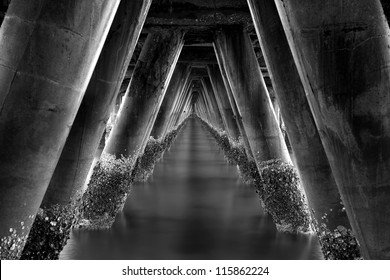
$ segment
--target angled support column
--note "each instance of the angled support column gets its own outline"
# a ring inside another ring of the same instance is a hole
[[[207,116],[205,112],[205,106],[203,101],[199,98],[198,99],[197,103],[198,107],[199,115],[203,121],[208,122]]]
[[[48,185],[91,76],[118,6],[120,0],[108,1],[81,0],[77,1],[37,1],[13,0],[8,11],[0,30],[0,82],[1,86],[0,97],[0,216],[0,237],[10,234],[9,229],[14,228],[18,229],[21,222],[25,222],[23,234],[27,234],[33,220],[29,217],[36,214]]]
[[[176,127],[180,125],[183,119],[184,111],[185,111],[187,106],[189,106],[190,102],[192,98],[192,93],[189,92],[187,96],[182,104],[182,105],[179,110],[179,114],[174,127]]]
[[[244,146],[247,157],[250,162],[254,161],[254,157],[249,142],[247,134],[244,127],[243,122],[242,116],[237,105],[237,103],[234,97],[230,83],[229,83],[225,67],[223,63],[223,58],[222,54],[221,54],[216,51],[215,52],[218,61],[218,65],[226,91],[229,101],[233,111],[234,116],[236,120],[237,125],[239,129],[241,138]]]
[[[212,116],[210,106],[206,97],[203,91],[200,91],[199,94],[199,100],[201,103],[205,112],[207,122],[214,127],[216,127],[216,125]]]
[[[274,88],[275,93],[295,157],[298,171],[307,196],[310,208],[314,210],[315,217],[319,223],[325,222],[328,228],[333,231],[339,224],[349,229],[350,225],[346,213],[341,211],[340,196],[329,162],[324,149],[308,103],[302,83],[300,78],[274,1],[262,0],[248,0],[249,5],[261,47]],[[327,215],[327,222],[321,219]]]
[[[175,102],[180,95],[181,92],[186,85],[189,77],[190,71],[190,66],[186,64],[177,64],[172,77],[171,81],[169,85],[161,106],[157,117],[151,134],[154,138],[158,139],[164,137],[169,121],[169,119],[172,115]]]
[[[169,131],[176,128],[177,123],[180,117],[181,111],[181,109],[187,97],[190,93],[191,89],[191,79],[189,79],[187,85],[183,91],[181,96],[179,100],[178,101],[173,114],[171,120],[168,132]]]
[[[205,107],[207,112],[209,123],[216,129],[218,129],[218,126],[216,118],[214,114],[214,110],[210,101],[209,97],[205,91],[202,87],[199,91]]]
[[[390,259],[390,224],[389,220],[390,210],[390,97],[389,93],[390,89],[390,30],[379,0],[343,1],[342,5],[337,1],[305,0],[300,1],[276,0],[277,6],[302,81],[328,158],[354,231],[359,241],[364,259]]]
[[[224,125],[229,136],[231,138],[236,141],[237,141],[240,135],[240,132],[228,97],[226,89],[223,82],[220,70],[218,65],[208,65],[207,69],[210,77],[211,84],[213,88],[216,97],[219,102],[220,106],[220,110],[224,121]]]
[[[122,155],[131,157],[135,159],[143,150],[152,128],[160,106],[174,69],[183,46],[183,37],[184,33],[180,30],[173,29],[171,30],[161,30],[160,32],[149,34],[135,68],[133,76],[125,97],[126,98],[119,113],[117,125],[114,127],[104,152],[119,157]]]
[[[216,98],[215,93],[208,78],[202,78],[201,81],[202,85],[205,95],[207,95],[211,106],[215,120],[216,128],[224,132],[225,128],[223,120],[221,113],[221,107],[219,103]]]
[[[122,1],[120,4],[101,54],[72,127],[41,206],[45,208],[55,204],[67,204],[70,198],[77,190],[83,186],[91,166],[102,135],[105,129],[107,121],[114,106],[122,83],[144,22],[152,0],[136,0],[134,1]]]
[[[214,47],[217,54],[218,62],[226,72],[227,77],[239,109],[252,152],[257,165],[264,161],[272,159],[280,159],[287,163],[291,162],[285,142],[278,126],[269,96],[250,40],[248,35],[240,27],[216,32]]]
[[[177,125],[181,125],[185,119],[186,119],[189,114],[190,109],[191,111],[191,106],[192,94],[190,94],[187,102],[186,103],[186,104],[183,109],[182,113],[180,117]]]

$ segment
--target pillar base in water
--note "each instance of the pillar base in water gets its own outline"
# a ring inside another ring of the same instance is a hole
[[[255,186],[260,197],[260,201],[265,211],[271,215],[275,223],[278,230],[282,232],[294,232],[311,233],[311,219],[307,204],[304,196],[301,192],[299,186],[299,178],[293,166],[280,160],[274,160],[266,161],[261,164],[261,173],[259,173],[255,163],[249,161],[246,157],[243,149],[231,144],[224,134],[218,132],[201,119],[201,121],[205,128],[210,132],[224,152],[228,161],[238,166],[242,178],[245,183]]]
[[[180,126],[166,135],[162,142],[154,141],[149,141],[149,147],[145,148],[146,153],[136,159],[127,157],[117,158],[113,155],[103,154],[101,158],[94,168],[93,174],[89,183],[88,188],[84,194],[79,209],[80,215],[78,227],[93,229],[107,229],[111,227],[115,220],[117,213],[122,210],[130,191],[132,183],[136,180],[146,180],[149,175],[153,172],[155,162],[170,145],[176,136],[178,131],[184,125],[184,121]]]
[[[48,209],[44,209],[40,208],[30,231],[27,241],[20,259],[25,260],[57,260],[62,250],[70,237],[70,232],[76,220],[75,205],[73,204],[66,205],[54,205]]]
[[[116,215],[124,203],[130,190],[131,185],[133,180],[132,171],[135,163],[135,159],[127,157],[117,158],[113,155],[103,154],[101,158],[96,164],[87,189],[83,196],[79,207],[80,217],[78,227],[85,227],[91,229],[99,229],[110,228],[114,221]]]
[[[133,171],[134,177],[134,181],[139,182],[144,182],[152,175],[154,168],[155,164],[162,156],[165,151],[169,149],[177,135],[179,130],[186,124],[184,122],[176,128],[169,132],[163,137],[160,139],[155,139],[151,136],[144,150],[144,152],[137,160],[136,166]]]
[[[300,189],[300,183],[299,178],[294,168],[291,164],[286,163],[279,159],[265,161],[260,164],[261,181],[258,187],[260,197],[264,204],[265,208],[272,217],[276,224],[278,230],[285,232],[299,232],[308,233],[312,232],[310,215],[306,200]]]
[[[10,228],[9,231],[10,232],[8,236],[5,236],[1,238],[0,245],[0,259],[3,260],[18,260],[20,257],[22,253],[24,245],[26,242],[28,236],[24,234],[23,235],[24,226],[24,222],[21,222],[20,229]],[[32,219],[33,219],[33,216],[28,217]]]
[[[245,148],[241,138],[239,137],[238,141],[232,140],[225,131],[219,132],[213,128],[206,122],[200,119],[204,128],[213,136],[217,143],[220,148],[221,148],[228,163],[236,165],[239,171],[240,178],[245,182],[243,183],[250,185],[260,181],[259,174],[255,162],[249,160],[246,154]]]

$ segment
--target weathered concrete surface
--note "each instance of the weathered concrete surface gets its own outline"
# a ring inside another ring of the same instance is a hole
[[[346,212],[341,212],[340,195],[313,118],[295,63],[274,2],[266,0],[247,0],[251,11],[263,54],[274,86],[274,90],[286,128],[295,158],[301,181],[308,199],[309,207],[315,211],[314,215],[318,222],[322,222],[322,217],[327,213],[327,227],[333,231],[338,225],[350,227]]]
[[[210,82],[209,78],[203,78],[200,80],[201,84],[201,91],[207,100],[210,110],[211,116],[215,125],[215,128],[220,130],[223,131],[225,130],[222,118],[218,104],[217,100],[216,100],[214,92],[210,83]]]
[[[241,139],[242,139],[246,154],[249,161],[254,161],[254,157],[249,142],[248,137],[243,124],[242,116],[239,110],[237,103],[233,94],[231,86],[229,81],[227,75],[225,67],[222,62],[223,58],[222,54],[221,54],[216,51],[215,52],[218,61],[222,61],[218,64],[223,81],[231,107],[237,123],[238,128],[239,128]]]
[[[122,106],[118,115],[118,120],[116,125],[112,131],[104,152],[120,157],[122,155],[136,158],[143,149],[149,136],[169,82],[183,46],[183,38],[184,34],[181,30],[173,29],[168,30],[162,30],[157,33],[149,34],[135,68],[134,73]]]
[[[187,64],[177,64],[173,74],[169,85],[167,91],[165,95],[158,114],[151,134],[155,139],[158,139],[164,137],[167,130],[169,119],[172,114],[174,105],[181,92],[186,85],[190,74],[190,66]]]
[[[276,0],[277,7],[304,86],[322,141],[354,231],[359,241],[364,259],[390,259],[390,203],[390,97],[389,93],[390,85],[390,30],[379,0],[348,1],[344,2],[334,1],[308,0],[298,1]]]
[[[33,220],[28,217],[36,214],[41,202],[80,104],[120,1],[39,1],[13,0],[0,30],[0,82],[1,86],[0,97],[0,187],[0,217],[1,223],[0,236],[8,235],[10,227],[19,229],[20,222],[24,222],[26,234]]]
[[[182,63],[201,66],[204,66],[208,64],[216,64],[218,63],[216,59],[214,50],[212,46],[212,45],[208,46],[184,46],[184,47],[180,56],[179,59],[178,63]]]
[[[170,115],[167,127],[164,133],[165,134],[169,133],[169,132],[175,128],[175,124],[178,118],[179,118],[180,111],[180,106],[187,95],[189,93],[191,84],[191,80],[189,77],[184,87],[181,92],[178,93],[178,96],[173,107],[172,113]]]
[[[198,92],[200,93],[200,99],[199,99],[202,104],[204,109],[205,109],[207,119],[209,124],[211,125],[216,129],[218,129],[218,126],[215,121],[214,114],[214,110],[208,100],[203,90],[199,90]]]
[[[290,164],[291,160],[287,148],[277,122],[267,90],[252,46],[248,35],[240,27],[227,29],[216,33],[214,45],[219,65],[223,65],[233,94],[238,106],[253,155],[257,165],[264,161],[278,158]]]
[[[210,81],[209,77],[205,77],[200,80],[203,88],[204,94],[208,96],[213,110],[213,114],[215,118],[216,124],[218,129],[224,131],[226,130],[221,112],[221,107],[220,103],[217,99],[216,95]]]
[[[176,25],[192,27],[193,26],[207,26],[239,24],[250,24],[251,20],[249,12],[245,0],[216,0],[212,1],[206,0],[199,1],[191,0],[181,0],[177,1],[154,1],[150,11],[146,24],[147,27],[152,26],[172,26]]]
[[[177,126],[180,126],[191,113],[191,107],[192,93],[189,97],[189,98],[182,111],[182,113],[179,119]]]
[[[58,163],[42,203],[42,207],[47,207],[56,204],[66,204],[74,193],[83,186],[91,166],[102,135],[109,117],[117,98],[121,84],[125,75],[149,8],[152,0],[136,0],[134,1],[122,1],[119,6],[101,54],[70,132]]]
[[[185,116],[187,113],[187,108],[189,108],[192,97],[192,93],[190,92],[189,91],[187,95],[184,100],[184,101],[180,107],[178,109],[178,113],[177,118],[174,124],[173,129],[177,128],[182,122],[185,118]]]
[[[221,109],[221,113],[224,121],[224,125],[228,134],[230,138],[234,140],[238,140],[240,133],[234,113],[227,94],[227,91],[224,85],[220,70],[218,65],[208,65],[207,69],[210,77],[211,84],[214,90],[216,97],[220,104]]]

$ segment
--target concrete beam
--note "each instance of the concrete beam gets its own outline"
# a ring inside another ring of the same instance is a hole
[[[212,46],[208,47],[198,46],[185,46],[183,49],[178,62],[180,63],[184,63],[188,64],[189,63],[194,64],[192,63],[199,64],[217,64],[217,60],[216,59],[214,50]]]
[[[211,26],[227,24],[227,25],[238,24],[249,24],[251,20],[248,8],[246,2],[242,0],[232,1],[195,1],[184,0],[180,1],[154,1],[151,8],[146,21],[146,27],[155,26]]]

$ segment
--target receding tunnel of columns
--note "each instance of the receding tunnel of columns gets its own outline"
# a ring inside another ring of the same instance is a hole
[[[2,3],[3,19],[0,31],[0,106],[0,210],[1,259],[57,259],[73,231],[69,244],[77,244],[77,234],[88,234],[90,230],[113,229],[125,219],[129,203],[137,206],[130,189],[140,190],[165,179],[161,168],[178,159],[183,151],[174,147],[181,143],[193,153],[187,164],[203,164],[195,159],[206,148],[190,138],[216,140],[215,150],[236,173],[235,178],[258,199],[259,217],[268,217],[277,235],[313,237],[321,259],[390,259],[390,253],[390,190],[389,128],[390,108],[389,91],[390,32],[387,20],[388,5],[377,0],[362,0],[343,8],[332,2],[261,0],[219,1],[187,0],[159,1],[50,1],[40,6],[40,1],[11,0]],[[167,193],[189,191],[195,198],[207,200],[207,196],[194,194],[202,188],[189,185],[181,188],[167,188]],[[207,184],[211,196],[217,188],[222,200],[232,193],[232,188],[224,190],[216,178],[215,185]],[[155,201],[143,207],[150,209],[166,198],[151,194]],[[222,256],[207,254],[206,249],[195,252],[201,258]],[[241,243],[250,251],[255,250],[255,243]],[[259,238],[266,228],[256,227]],[[225,178],[215,167],[215,177]],[[197,224],[204,213],[199,209]],[[213,237],[219,239],[217,225]],[[153,255],[167,258],[170,253]],[[194,249],[184,246],[188,254]],[[177,177],[183,176],[177,166]]]

